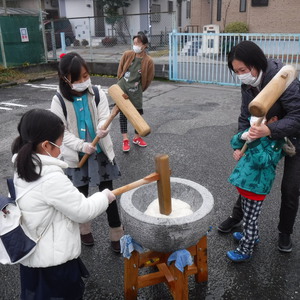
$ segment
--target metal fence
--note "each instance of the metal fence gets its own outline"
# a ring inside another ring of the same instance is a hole
[[[169,35],[175,28],[175,13],[162,12],[158,13],[140,14],[123,15],[112,18],[107,16],[97,17],[75,18],[53,20],[45,22],[45,33],[47,44],[48,56],[48,60],[56,60],[62,52],[78,51],[87,61],[119,61],[121,54],[126,50],[131,49],[133,36],[139,31],[143,31],[147,36],[149,41],[149,50],[154,57],[163,57],[168,58],[169,52]]]
[[[255,42],[264,52],[268,58],[275,58],[279,59],[285,64],[291,64],[295,66],[298,71],[299,66],[300,42],[300,34],[231,34],[195,33],[189,34],[173,32],[170,34],[169,53],[169,80],[192,82],[207,83],[212,83],[224,85],[240,85],[240,81],[235,76],[231,74],[227,66],[227,55],[232,47],[243,40],[249,40]]]

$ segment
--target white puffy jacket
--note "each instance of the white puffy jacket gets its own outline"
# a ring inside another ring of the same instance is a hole
[[[81,252],[81,243],[80,238],[79,223],[84,223],[93,219],[105,211],[108,206],[108,199],[103,193],[98,192],[87,198],[74,187],[72,183],[64,173],[62,169],[69,167],[66,163],[58,159],[49,156],[37,154],[42,162],[42,176],[51,173],[56,174],[35,187],[17,201],[22,212],[22,221],[29,232],[34,239],[38,239],[51,220],[53,222],[38,242],[35,252],[26,259],[22,261],[22,264],[29,267],[47,267],[61,264],[78,257]],[[16,190],[16,196],[20,195],[31,184],[21,179],[15,173],[14,182]],[[13,163],[15,160],[17,155],[13,155]]]
[[[61,118],[62,121],[64,122],[65,128],[63,144],[61,151],[64,161],[67,162],[70,168],[76,168],[79,162],[78,153],[82,151],[84,140],[80,139],[78,133],[76,114],[72,102],[68,100],[63,97],[66,106],[67,116],[67,120],[65,117],[62,108],[61,104],[57,96],[55,95],[52,100],[51,107],[51,111]],[[100,101],[97,107],[96,106],[93,89],[90,87],[88,90],[88,102],[95,131],[96,133],[97,126],[101,127],[105,122],[109,116],[110,112],[106,95],[99,85],[97,87],[99,91]],[[100,139],[99,144],[102,150],[106,155],[111,162],[114,160],[115,155],[111,138],[109,134],[105,137]],[[62,92],[58,91],[60,94]]]

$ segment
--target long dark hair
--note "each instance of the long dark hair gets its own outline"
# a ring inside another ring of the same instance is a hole
[[[237,60],[242,61],[250,70],[253,66],[259,73],[261,70],[265,72],[267,68],[267,59],[264,53],[259,46],[257,46],[254,42],[250,41],[242,41],[231,49],[230,53],[228,55],[228,68],[233,72],[234,72],[232,64],[233,60]]]
[[[64,129],[64,125],[60,118],[50,111],[42,109],[32,109],[23,115],[18,125],[19,136],[14,141],[11,148],[13,154],[17,153],[18,155],[15,163],[15,167],[19,177],[28,182],[36,181],[40,176],[42,168],[42,162],[36,154],[37,146],[42,142],[46,140],[54,142],[63,135]],[[36,165],[38,166],[39,172],[36,172]]]
[[[147,48],[148,47],[148,43],[149,44],[147,36],[141,31],[139,31],[138,34],[133,37],[133,42],[136,37],[144,46],[145,44]]]
[[[67,80],[67,76],[70,75],[71,79],[71,83],[78,80],[80,76],[81,72],[81,68],[84,67],[89,74],[89,70],[87,65],[85,61],[78,53],[74,52],[69,52],[61,58],[58,68],[59,83],[59,87],[62,94],[65,98],[73,102],[73,98],[72,97],[74,94]]]

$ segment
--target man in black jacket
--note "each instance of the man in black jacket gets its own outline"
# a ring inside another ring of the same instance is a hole
[[[300,174],[300,83],[298,79],[295,79],[280,97],[277,101],[281,106],[284,114],[283,118],[272,124],[252,127],[249,132],[249,138],[254,139],[267,136],[273,139],[277,139],[287,137],[291,140],[296,149],[296,153],[293,157],[285,156],[284,171],[281,187],[281,199],[280,218],[278,226],[279,236],[278,249],[283,252],[292,252],[292,243],[290,235],[292,234],[299,204]],[[241,89],[242,97],[241,112],[238,121],[238,131],[242,131],[250,126],[249,120],[250,114],[248,108],[249,104],[255,97],[269,82],[283,66],[280,61],[273,59],[267,59],[262,50],[254,43],[250,41],[242,41],[237,46],[233,47],[228,56],[228,68],[237,75],[242,82]],[[217,227],[220,232],[228,233],[234,228],[241,224],[243,215],[240,196],[234,206],[232,214]]]

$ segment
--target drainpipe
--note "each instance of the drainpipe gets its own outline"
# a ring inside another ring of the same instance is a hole
[[[212,24],[213,20],[213,0],[209,0],[210,4],[210,24]]]

